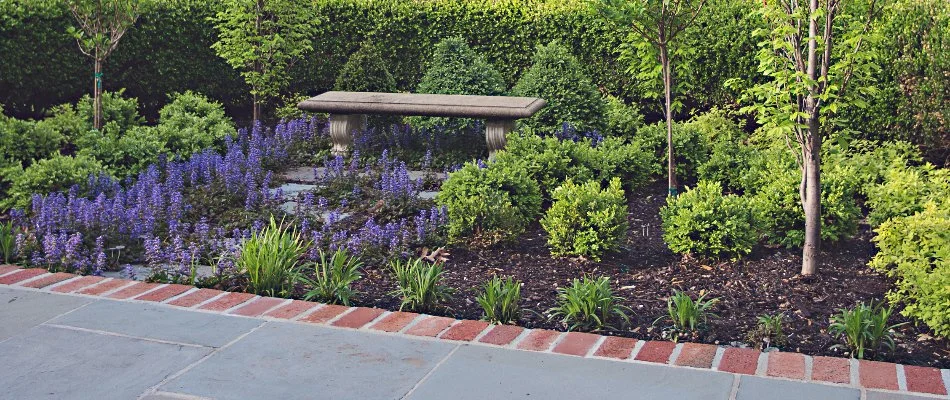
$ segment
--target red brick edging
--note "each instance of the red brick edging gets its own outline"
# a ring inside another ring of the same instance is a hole
[[[23,269],[3,264],[0,268],[0,284],[56,292],[132,301],[154,302],[182,308],[251,317],[285,320],[440,339],[578,356],[665,364],[727,372],[843,385],[860,388],[877,389],[945,396],[950,392],[950,370],[871,361],[807,355],[785,352],[760,352],[756,350],[691,343],[648,341],[578,332],[562,332],[505,325],[491,325],[483,321],[463,320],[405,312],[391,312],[375,308],[341,306],[190,287],[185,285],[144,283],[130,280],[94,277],[62,273],[50,273],[42,269]]]

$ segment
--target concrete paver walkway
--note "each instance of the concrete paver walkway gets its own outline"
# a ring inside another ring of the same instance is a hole
[[[377,332],[181,309],[169,305],[42,292],[33,289],[0,287],[0,398],[19,399],[278,399],[576,399],[599,398],[650,399],[933,399],[843,386],[726,373],[718,371],[627,361],[585,358]]]

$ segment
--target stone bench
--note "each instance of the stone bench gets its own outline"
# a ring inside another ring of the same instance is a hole
[[[330,135],[333,146],[332,150],[333,154],[346,154],[353,142],[352,131],[366,129],[366,114],[443,117],[477,118],[485,120],[486,140],[490,154],[505,147],[507,134],[514,129],[515,120],[530,117],[546,104],[545,100],[537,98],[521,97],[396,93],[352,92],[330,91],[299,103],[298,108],[305,111],[330,114]]]

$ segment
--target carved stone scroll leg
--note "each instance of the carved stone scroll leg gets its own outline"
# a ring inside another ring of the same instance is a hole
[[[489,157],[493,157],[496,152],[503,149],[507,143],[506,135],[515,129],[515,120],[487,120],[485,126],[486,141],[489,152]]]
[[[330,138],[332,143],[331,154],[343,156],[348,154],[353,144],[353,137],[352,132],[356,130],[362,131],[366,129],[367,120],[367,116],[362,114],[330,114],[329,118],[330,124]]]

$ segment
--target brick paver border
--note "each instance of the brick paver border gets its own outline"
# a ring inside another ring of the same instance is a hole
[[[257,296],[251,294],[192,288],[184,285],[149,284],[116,278],[110,279],[61,273],[50,273],[40,269],[21,269],[14,266],[0,265],[0,284],[32,290],[133,302],[148,302],[212,313],[277,320],[287,320],[347,329],[356,329],[435,340],[446,340],[529,351],[630,362],[666,364],[680,368],[708,369],[740,375],[754,375],[868,389],[880,389],[901,393],[913,393],[946,398],[950,390],[950,370],[872,361],[819,356],[813,357],[797,353],[772,351],[763,353],[756,350],[704,344],[650,341],[577,332],[561,332],[539,329],[529,329],[508,325],[492,325],[482,321],[465,320],[403,312],[391,312],[374,308],[327,305],[314,302]]]

